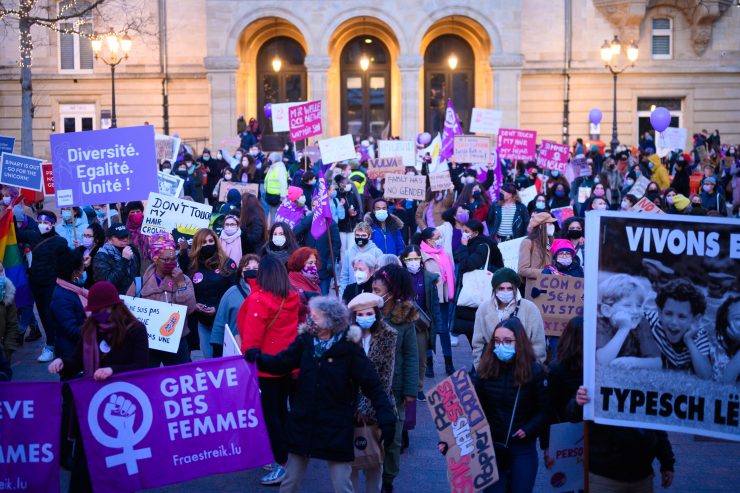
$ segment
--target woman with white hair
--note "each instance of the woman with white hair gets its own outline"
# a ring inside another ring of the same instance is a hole
[[[378,268],[378,258],[368,253],[360,253],[353,258],[348,268],[352,270],[355,282],[347,285],[344,289],[342,296],[343,301],[347,303],[359,294],[363,293],[372,292],[372,284],[371,279],[373,275]]]
[[[340,300],[331,297],[317,296],[309,301],[310,317],[299,328],[299,335],[287,349],[275,355],[262,354],[258,348],[247,349],[245,359],[255,363],[260,371],[280,375],[299,369],[295,396],[288,420],[288,439],[289,459],[279,493],[293,493],[299,491],[310,457],[327,461],[334,492],[353,491],[351,477],[354,454],[354,420],[358,391],[369,398],[375,411],[382,440],[387,447],[393,441],[397,417],[374,367],[359,344],[362,334],[358,326],[350,326],[349,310]]]
[[[349,245],[342,256],[339,283],[341,296],[348,285],[357,282],[354,275],[353,261],[358,255],[363,254],[370,255],[376,258],[384,254],[373,242],[371,238],[372,234],[372,230],[371,226],[363,222],[359,222],[354,229],[354,242]]]

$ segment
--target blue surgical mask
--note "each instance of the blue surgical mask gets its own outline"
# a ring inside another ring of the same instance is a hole
[[[559,175],[559,171],[552,171],[551,174],[552,177],[557,178]]]
[[[507,362],[513,359],[516,353],[515,347],[502,344],[495,347],[493,351],[499,360],[503,362]]]
[[[80,278],[75,280],[74,283],[79,286],[83,286],[85,283],[87,279],[87,272],[85,271],[83,271]]]
[[[376,320],[376,314],[365,316],[357,316],[356,319],[357,324],[364,330],[368,330],[375,324]]]
[[[13,212],[14,216],[17,221],[23,221],[25,218],[25,213],[22,205],[17,205],[13,207]]]
[[[337,191],[335,190],[334,189],[331,193],[331,198],[334,199],[337,197]]]
[[[101,219],[105,217],[105,213],[106,213],[104,209],[97,209],[96,212],[97,217]]]
[[[378,210],[373,213],[378,221],[383,222],[388,218],[388,211],[386,210]]]
[[[61,213],[62,219],[66,221],[68,221],[72,219],[72,211],[70,210],[63,210]]]

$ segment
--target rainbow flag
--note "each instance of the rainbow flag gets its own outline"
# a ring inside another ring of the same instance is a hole
[[[6,277],[12,281],[16,289],[16,296],[15,300],[17,308],[22,308],[33,304],[33,300],[25,270],[20,250],[17,243],[14,218],[10,207],[0,216],[0,256],[5,272]]]

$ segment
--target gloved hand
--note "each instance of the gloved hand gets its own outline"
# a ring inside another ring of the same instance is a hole
[[[388,450],[392,445],[394,440],[395,434],[395,423],[390,423],[381,426],[381,440],[383,444],[385,450]]]
[[[261,355],[261,351],[257,348],[249,348],[245,353],[245,357],[246,361],[253,363],[257,361]]]

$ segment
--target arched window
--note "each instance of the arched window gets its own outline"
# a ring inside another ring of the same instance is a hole
[[[465,40],[458,36],[449,34],[440,36],[430,43],[426,50],[424,58],[425,84],[425,130],[433,134],[443,131],[447,101],[450,97],[463,126],[463,130],[467,131],[474,102],[474,55],[471,47]]]
[[[390,58],[387,48],[378,38],[371,36],[359,36],[350,41],[343,49],[340,60],[342,101],[342,134],[348,133],[363,137],[371,135],[378,139],[390,120]]]
[[[262,144],[264,149],[279,149],[288,139],[287,134],[275,134],[272,129],[271,121],[265,117],[262,109],[266,103],[282,103],[300,101],[305,101],[307,96],[306,79],[306,69],[304,64],[305,52],[299,43],[290,38],[281,36],[273,38],[263,44],[258,53],[257,60],[257,82],[258,108],[256,112],[263,134]]]

